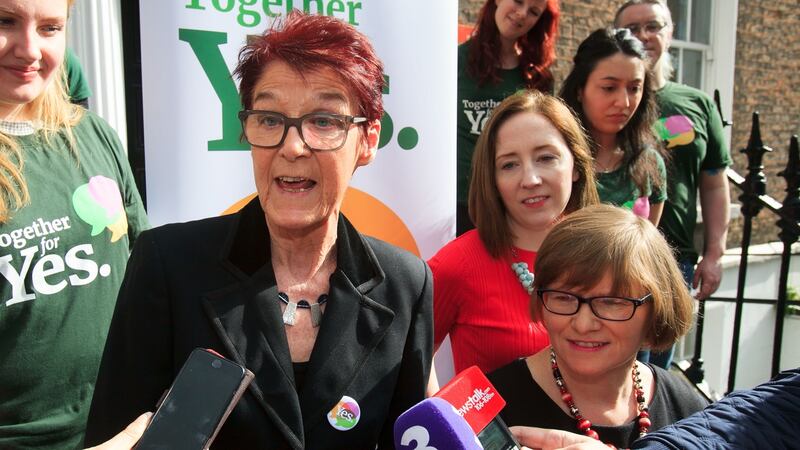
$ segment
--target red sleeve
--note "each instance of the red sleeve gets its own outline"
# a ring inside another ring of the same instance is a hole
[[[434,332],[434,352],[437,350],[456,322],[459,313],[460,297],[460,288],[464,272],[458,269],[463,266],[458,255],[451,243],[447,245],[428,261],[433,275],[433,284],[434,300],[433,304]]]

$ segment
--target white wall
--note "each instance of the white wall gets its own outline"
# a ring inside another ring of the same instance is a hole
[[[125,105],[120,5],[120,0],[81,0],[76,2],[72,9],[67,34],[68,45],[72,48],[81,61],[84,72],[93,93],[89,100],[90,109],[105,119],[117,131],[124,146],[127,146],[127,135]]]
[[[742,325],[740,336],[735,389],[751,388],[771,378],[771,369],[776,307],[772,305],[744,304],[742,311]],[[713,392],[724,393],[727,389],[735,310],[735,303],[706,302],[702,352],[706,381]],[[781,243],[751,246],[746,279],[745,298],[776,299],[779,277]],[[800,338],[800,317],[789,317],[784,320],[784,331],[781,362],[781,370],[800,366],[800,349],[796,344]],[[724,270],[721,286],[714,296],[736,298],[739,254],[727,254],[723,261]],[[790,265],[789,286],[800,286],[800,256],[793,256]],[[693,352],[694,330],[686,339],[687,343],[685,358],[691,358]],[[771,253],[775,256],[762,256]]]

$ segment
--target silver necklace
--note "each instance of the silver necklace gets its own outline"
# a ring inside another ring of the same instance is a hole
[[[616,170],[621,160],[624,156],[624,152],[619,148],[611,152],[611,160],[618,160],[609,166],[601,164],[596,154],[594,158],[595,170],[597,173],[601,173],[605,174],[610,173]]]
[[[320,306],[326,303],[328,298],[327,294],[321,294],[316,303],[310,303],[306,300],[302,299],[296,302],[291,301],[286,293],[280,292],[278,294],[278,299],[287,305],[283,314],[282,319],[285,324],[292,326],[296,323],[296,313],[298,308],[310,310],[312,326],[317,328],[321,324],[322,314]]]

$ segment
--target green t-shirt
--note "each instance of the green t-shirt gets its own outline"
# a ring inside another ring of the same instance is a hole
[[[78,103],[87,100],[91,95],[91,91],[83,72],[81,64],[77,57],[71,49],[66,48],[64,63],[66,67],[68,87],[68,92],[70,99],[73,103]]]
[[[467,41],[458,47],[457,114],[457,202],[466,205],[470,179],[472,157],[477,140],[493,110],[502,100],[525,86],[524,76],[519,68],[509,69],[502,69],[498,71],[501,81],[495,84],[491,82],[479,87],[477,81],[467,73],[468,49],[471,41]]]
[[[731,164],[731,158],[724,138],[721,118],[711,98],[706,94],[694,88],[680,84],[669,82],[656,93],[661,116],[655,126],[655,131],[665,144],[670,156],[668,171],[668,196],[659,226],[670,243],[677,249],[679,260],[697,263],[698,253],[694,247],[693,238],[697,215],[696,203],[701,171],[722,170]]]
[[[596,177],[596,185],[601,202],[630,209],[636,214],[647,219],[649,215],[650,205],[661,203],[667,199],[666,189],[653,189],[653,182],[648,179],[646,192],[641,193],[631,178],[626,167],[620,167],[613,171],[605,173],[598,173]],[[655,158],[661,178],[661,186],[665,187],[666,171],[663,159],[654,149],[647,149],[644,157]]]
[[[149,225],[127,161],[116,133],[98,117],[87,111],[73,131],[76,142],[76,152],[70,152],[62,135],[52,137],[49,145],[37,134],[18,137],[24,161],[24,176],[30,192],[30,204],[15,212],[11,220],[0,226],[0,273],[4,279],[0,287],[0,448],[29,449],[81,449],[88,411],[107,332],[133,240]]]

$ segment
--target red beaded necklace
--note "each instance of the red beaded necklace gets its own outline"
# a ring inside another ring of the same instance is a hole
[[[582,415],[573,400],[572,396],[568,391],[565,383],[559,369],[554,351],[551,346],[550,351],[550,360],[554,378],[557,386],[561,393],[561,397],[567,406],[572,416],[577,422],[578,429],[586,435],[595,439],[600,440],[598,433],[592,429],[592,423]],[[633,392],[636,397],[638,412],[639,437],[644,436],[649,430],[651,423],[646,403],[639,370],[635,360],[632,369]],[[606,444],[613,448],[610,444]]]

